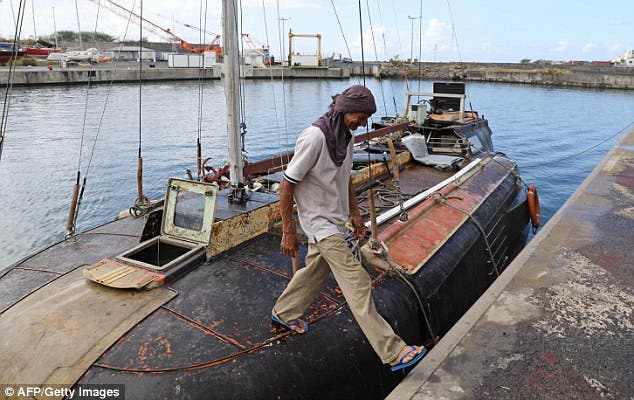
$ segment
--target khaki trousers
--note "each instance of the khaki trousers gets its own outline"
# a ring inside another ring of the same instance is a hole
[[[324,239],[318,243],[309,245],[305,268],[301,268],[293,277],[277,301],[273,309],[276,315],[283,321],[292,322],[301,317],[324,287],[330,269],[338,283],[354,317],[371,345],[384,364],[394,360],[405,345],[402,339],[396,335],[390,325],[377,312],[372,296],[372,283],[368,274],[353,254],[340,233]]]

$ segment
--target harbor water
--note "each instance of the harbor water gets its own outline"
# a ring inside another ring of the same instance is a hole
[[[152,199],[162,198],[169,177],[185,177],[187,168],[196,174],[196,140],[201,137],[203,157],[212,157],[210,164],[217,167],[226,163],[226,130],[224,89],[221,81],[207,81],[200,85],[194,81],[144,84],[141,88],[135,84],[21,87],[13,89],[8,124],[0,167],[0,270],[38,250],[63,239],[73,185],[79,169],[87,183],[78,215],[77,230],[82,231],[106,222],[131,205],[136,197],[136,168],[140,137],[143,160],[144,193]],[[634,120],[634,96],[632,91],[546,87],[513,84],[467,83],[468,103],[489,120],[496,150],[504,152],[519,163],[524,181],[536,184],[539,191],[543,224],[563,204]],[[248,160],[253,161],[291,150],[300,131],[325,111],[333,95],[359,80],[249,80],[244,83],[245,149]],[[406,84],[401,80],[369,80],[365,83],[375,94],[379,111],[374,116],[401,114]],[[409,82],[410,90],[431,92],[432,82]]]

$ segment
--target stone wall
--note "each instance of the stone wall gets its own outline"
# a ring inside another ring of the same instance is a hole
[[[409,79],[452,80],[522,83],[548,85],[586,87],[620,89],[634,89],[634,68],[582,65],[578,66],[566,64],[554,65],[532,64],[498,64],[476,63],[421,63],[407,66],[407,75]],[[381,67],[380,76],[398,78],[403,76],[403,67],[383,63]]]

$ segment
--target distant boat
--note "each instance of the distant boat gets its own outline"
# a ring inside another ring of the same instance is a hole
[[[19,59],[25,55],[25,52],[19,44],[16,49],[11,43],[0,43],[0,64],[5,64],[9,62],[12,58]]]
[[[67,51],[63,53],[52,53],[48,55],[47,60],[50,61],[78,62],[98,62],[99,58],[99,51],[95,48],[90,48],[86,50],[81,50]]]
[[[24,51],[27,56],[42,57],[46,57],[50,55],[52,53],[61,53],[65,50],[64,49],[45,47],[27,47],[23,49],[25,50]]]

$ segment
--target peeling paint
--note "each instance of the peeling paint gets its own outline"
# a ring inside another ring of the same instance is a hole
[[[563,268],[571,273],[571,279],[565,282],[553,286],[546,290],[548,296],[545,300],[545,318],[534,323],[535,327],[549,334],[564,338],[568,329],[574,328],[589,336],[599,333],[613,335],[619,331],[634,330],[634,324],[632,320],[632,304],[634,304],[634,294],[627,289],[618,287],[609,283],[606,271],[583,256],[577,253],[571,252],[565,256],[568,262]],[[616,326],[618,330],[608,329]]]
[[[510,356],[497,361],[497,362],[494,366],[495,368],[500,369],[507,369],[510,363],[511,363],[515,361],[520,361],[524,359],[524,355],[519,353],[515,353]]]
[[[538,308],[528,301],[534,291],[530,288],[524,287],[517,290],[513,293],[505,292],[500,295],[497,302],[493,304],[485,316],[487,321],[506,326],[510,326],[522,320],[529,318],[537,313]]]
[[[436,378],[434,382],[429,382],[418,391],[412,398],[416,400],[437,400],[442,399],[451,400],[462,399],[465,394],[465,390],[462,388],[454,375],[449,373],[442,369],[438,369],[435,373]],[[441,392],[445,396],[438,397]]]

